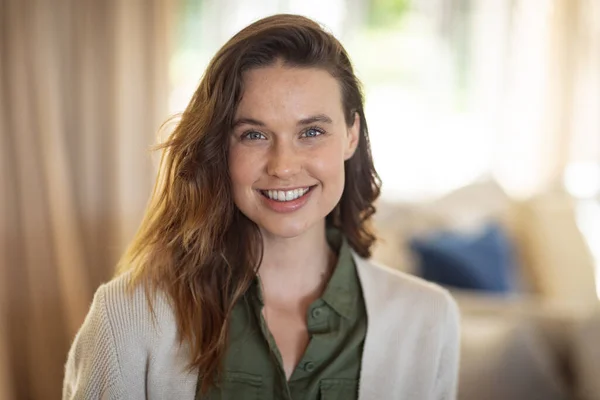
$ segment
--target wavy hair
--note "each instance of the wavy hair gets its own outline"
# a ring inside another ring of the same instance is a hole
[[[191,100],[168,139],[157,147],[163,151],[157,180],[142,222],[131,244],[119,262],[118,273],[130,271],[131,286],[144,285],[151,309],[153,296],[159,291],[166,294],[174,310],[180,342],[188,342],[191,353],[190,369],[198,369],[201,391],[205,391],[218,381],[228,336],[228,318],[235,304],[244,294],[255,277],[262,258],[263,245],[259,228],[234,205],[228,168],[229,131],[244,88],[244,73],[250,69],[269,66],[280,60],[287,66],[306,68],[319,68],[329,72],[340,84],[346,124],[351,126],[357,113],[360,120],[359,144],[353,156],[345,162],[345,186],[339,203],[327,217],[327,223],[341,229],[355,253],[367,258],[375,239],[369,223],[375,210],[373,203],[380,194],[380,180],[373,166],[363,105],[361,86],[353,71],[348,55],[338,40],[315,22],[305,17],[284,14],[267,17],[251,24],[231,38],[214,56]]]

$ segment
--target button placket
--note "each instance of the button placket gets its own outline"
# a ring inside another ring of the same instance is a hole
[[[318,319],[322,316],[323,312],[323,310],[319,307],[317,307],[312,310],[311,314],[314,319]]]
[[[310,373],[310,372],[314,371],[315,367],[315,364],[312,362],[306,362],[304,365],[304,369],[305,371]]]

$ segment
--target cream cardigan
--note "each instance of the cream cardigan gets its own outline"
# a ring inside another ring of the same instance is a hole
[[[459,357],[459,316],[456,304],[446,290],[417,278],[375,264],[359,257],[353,253],[364,296],[368,319],[368,325],[363,352],[359,388],[359,400],[405,399],[410,400],[451,400],[456,398]],[[160,297],[155,301],[156,322],[152,318],[142,288],[130,295],[126,293],[126,278],[120,277],[102,286],[97,290],[90,310],[70,350],[66,366],[63,390],[63,399],[93,400],[98,399],[148,399],[152,400],[175,399],[194,399],[198,373],[186,371],[186,346],[178,346],[174,315],[166,299]]]

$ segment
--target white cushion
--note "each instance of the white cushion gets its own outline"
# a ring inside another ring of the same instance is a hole
[[[568,194],[561,192],[554,192],[540,195],[516,205],[513,223],[513,229],[525,267],[529,270],[528,274],[538,293],[549,301],[578,308],[592,306],[598,303],[595,282],[594,259],[581,232],[577,226],[574,201]]]

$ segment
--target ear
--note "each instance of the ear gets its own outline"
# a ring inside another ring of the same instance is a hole
[[[360,117],[357,111],[354,114],[354,120],[353,125],[347,128],[346,147],[344,153],[344,160],[346,161],[352,157],[357,147],[359,142],[360,124]]]

